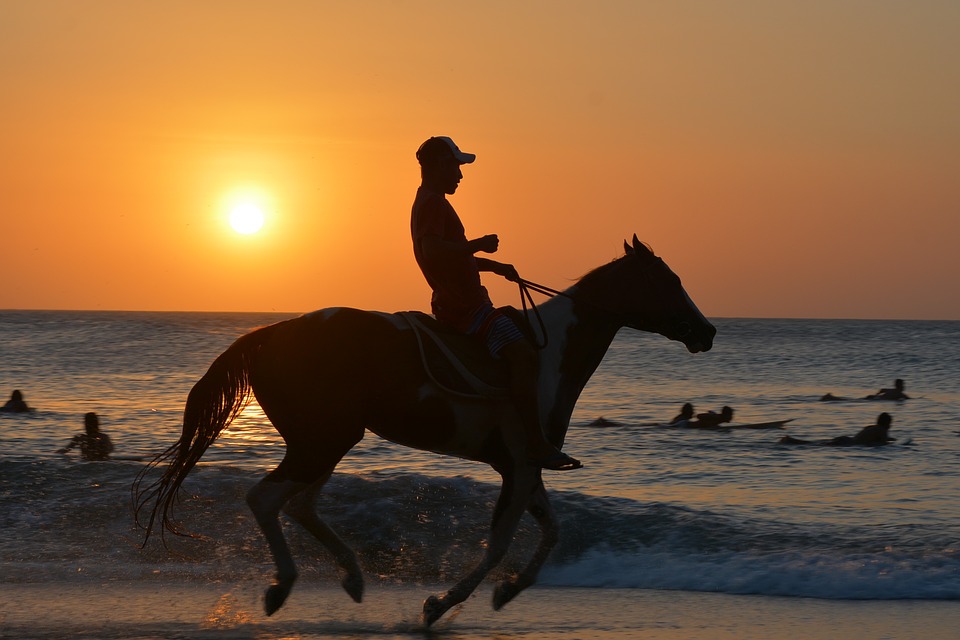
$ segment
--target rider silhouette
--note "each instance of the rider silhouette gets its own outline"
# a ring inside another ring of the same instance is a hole
[[[416,260],[432,291],[431,308],[437,320],[481,341],[493,358],[503,358],[509,364],[511,395],[524,426],[527,457],[533,463],[547,469],[566,470],[581,468],[580,462],[562,452],[545,438],[539,420],[537,381],[538,373],[538,354],[513,322],[492,304],[487,291],[481,284],[479,271],[491,272],[513,281],[520,279],[513,265],[474,255],[479,252],[495,253],[500,242],[496,233],[468,240],[460,218],[445,196],[454,194],[463,176],[460,165],[474,162],[476,156],[461,151],[448,136],[430,137],[415,153],[421,167],[422,180],[412,208],[411,229]]]

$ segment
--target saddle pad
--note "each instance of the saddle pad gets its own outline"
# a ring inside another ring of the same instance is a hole
[[[416,337],[424,367],[430,378],[447,392],[458,395],[474,397],[505,397],[509,395],[507,386],[508,372],[506,363],[492,359],[484,348],[477,340],[447,328],[431,316],[420,312],[399,312],[400,316],[409,324]]]

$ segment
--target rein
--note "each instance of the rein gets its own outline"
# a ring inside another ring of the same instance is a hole
[[[547,333],[545,325],[530,292],[534,291],[548,297],[553,297],[557,295],[567,296],[562,292],[519,277],[516,281],[518,285],[524,317],[527,316],[528,303],[531,310],[536,318],[540,328],[540,332],[543,337],[543,343],[535,342],[534,346],[539,350],[543,349],[547,346],[549,337]]]

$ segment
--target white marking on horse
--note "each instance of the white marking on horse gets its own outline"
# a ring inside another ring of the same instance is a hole
[[[409,323],[396,313],[391,313],[376,311],[371,311],[371,313],[387,320],[397,329],[402,330],[410,329]]]
[[[317,318],[324,321],[328,320],[344,309],[344,307],[331,307],[317,310],[304,314],[304,317],[313,319]]]
[[[709,322],[689,296],[689,294],[683,289],[683,294],[689,307],[696,311],[699,320],[705,323],[709,324]]]
[[[547,331],[547,346],[540,352],[538,385],[539,389],[539,407],[541,425],[546,424],[546,419],[555,403],[561,375],[562,358],[567,346],[569,329],[576,324],[572,300],[564,296],[560,296],[551,299],[540,306],[541,316]]]

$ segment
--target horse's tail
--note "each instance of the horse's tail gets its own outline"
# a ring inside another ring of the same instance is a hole
[[[138,475],[132,487],[135,522],[146,530],[143,544],[145,545],[159,519],[162,538],[165,530],[180,535],[191,536],[179,529],[173,518],[173,505],[178,501],[181,484],[205,452],[220,434],[247,405],[251,390],[250,379],[251,361],[266,339],[281,322],[254,331],[239,338],[214,361],[206,373],[191,389],[184,409],[182,433],[178,441],[151,461]],[[153,468],[170,461],[158,480],[144,484],[147,475]],[[150,517],[144,521],[140,514],[146,510]]]

